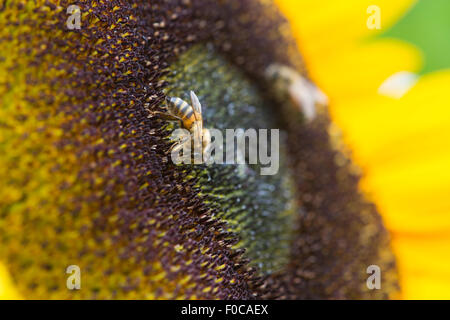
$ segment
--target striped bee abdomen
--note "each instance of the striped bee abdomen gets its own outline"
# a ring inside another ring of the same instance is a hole
[[[195,120],[194,114],[192,106],[180,98],[176,97],[172,97],[168,98],[168,104],[169,112],[175,116],[180,117],[178,118],[182,119],[183,125],[186,129],[190,129]]]

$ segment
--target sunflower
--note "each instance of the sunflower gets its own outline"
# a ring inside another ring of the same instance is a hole
[[[398,185],[383,186],[397,177],[387,173],[409,172],[402,161],[402,172],[394,167],[396,155],[383,151],[406,110],[412,126],[402,131],[412,136],[419,127],[424,133],[436,125],[421,118],[423,108],[411,114],[410,106],[431,96],[412,94],[424,85],[439,88],[434,74],[417,80],[411,73],[420,68],[420,55],[412,46],[397,40],[364,41],[370,34],[364,21],[348,18],[368,9],[360,3],[323,6],[301,1],[279,1],[294,27],[306,64],[300,59],[284,20],[270,2],[231,0],[225,2],[172,0],[148,2],[118,1],[80,1],[84,29],[66,31],[66,1],[9,2],[1,13],[1,90],[2,98],[0,142],[1,159],[0,248],[0,294],[3,298],[33,297],[44,298],[188,298],[248,299],[253,298],[385,298],[397,292],[397,269],[386,231],[376,209],[358,190],[359,173],[342,149],[337,126],[330,126],[328,114],[321,108],[314,122],[304,122],[301,115],[273,96],[261,92],[265,85],[264,70],[275,61],[303,71],[306,65],[313,80],[329,95],[333,120],[343,129],[354,158],[366,173],[360,188],[378,204],[394,237],[393,245],[399,259],[404,298],[409,296],[407,260],[398,240],[402,233],[396,228],[391,201],[382,191],[392,190],[391,198],[402,200]],[[207,106],[204,117],[214,126],[271,127],[279,120],[286,128],[286,141],[282,141],[280,174],[266,178],[252,174],[252,167],[178,167],[167,160],[167,134],[172,129],[154,115],[167,95],[182,96],[192,87]],[[75,260],[84,270],[83,290],[69,291],[66,287],[66,266]],[[383,24],[398,19],[411,5],[410,1],[382,2]],[[382,290],[366,290],[367,266],[374,263],[382,267]],[[400,138],[390,143],[399,154],[409,151]],[[372,137],[366,119],[377,120]],[[379,123],[384,123],[383,139],[379,138]],[[273,116],[274,102],[283,115]],[[334,32],[341,27],[343,33],[334,37]],[[414,184],[406,180],[404,190]],[[422,152],[413,159],[424,159]],[[427,140],[414,137],[416,143]]]
[[[330,100],[330,111],[334,122],[342,129],[344,140],[351,150],[353,158],[365,174],[359,186],[376,204],[392,237],[392,245],[398,262],[401,290],[400,299],[450,298],[450,203],[447,196],[450,185],[450,138],[448,129],[450,124],[450,95],[448,89],[450,74],[449,70],[439,70],[419,76],[423,63],[423,55],[419,48],[407,42],[394,38],[378,36],[392,26],[417,4],[414,0],[384,0],[370,1],[362,0],[338,1],[277,0],[278,5],[290,21],[311,77],[326,93]],[[381,30],[370,30],[366,24],[369,15],[367,9],[372,5],[378,6],[381,14]]]

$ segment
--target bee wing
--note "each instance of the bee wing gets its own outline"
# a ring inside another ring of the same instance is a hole
[[[199,100],[195,93],[192,91],[190,91],[191,100],[195,118],[197,123],[197,129],[198,129],[196,133],[198,139],[200,139],[196,141],[201,141],[202,134],[203,130],[202,111],[202,108]]]
[[[192,91],[190,91],[190,93],[192,104],[194,110],[194,114],[197,120],[202,120],[202,108],[199,100],[195,93]]]

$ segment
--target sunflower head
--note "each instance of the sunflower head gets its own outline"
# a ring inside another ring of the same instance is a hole
[[[267,67],[275,62],[295,68],[306,77],[305,68],[284,20],[273,5],[264,1],[143,1],[79,1],[81,29],[67,30],[67,1],[8,2],[0,15],[1,94],[3,98],[0,127],[0,260],[4,263],[21,295],[30,298],[212,298],[228,299],[273,298],[383,298],[396,290],[395,263],[390,251],[388,237],[375,207],[361,196],[357,187],[359,176],[341,146],[338,133],[331,125],[325,108],[312,123],[305,123],[299,111],[265,90],[272,85],[265,76]],[[203,103],[206,123],[217,128],[283,128],[279,174],[267,177],[258,175],[258,166],[177,166],[166,156],[170,145],[167,138],[173,127],[151,113],[163,108],[166,95],[185,97],[189,90],[195,90]],[[369,291],[366,286],[367,266],[377,264],[384,272],[382,290]],[[81,269],[82,285],[81,290],[68,290],[66,269],[72,264]]]

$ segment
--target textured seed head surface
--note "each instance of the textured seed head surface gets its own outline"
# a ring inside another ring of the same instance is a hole
[[[0,16],[0,260],[7,266],[20,293],[27,298],[197,298],[244,299],[273,297],[288,298],[357,298],[384,297],[395,289],[395,268],[386,233],[374,206],[366,202],[357,191],[358,176],[344,154],[330,138],[329,121],[324,111],[315,122],[307,125],[287,106],[280,106],[261,93],[264,68],[274,61],[290,65],[304,72],[304,67],[286,28],[285,22],[269,1],[156,0],[149,1],[6,1]],[[169,125],[150,112],[163,109],[165,94],[181,96],[197,88],[205,109],[206,124],[220,128],[282,126],[286,136],[283,149],[284,158],[280,175],[266,178],[254,175],[255,168],[189,168],[176,166],[167,158]],[[377,263],[383,269],[383,289],[369,292],[365,286],[366,266]],[[81,268],[82,290],[67,290],[65,270],[71,264]],[[68,31],[66,8],[75,3],[81,8],[81,29]],[[339,140],[333,130],[331,136]]]

